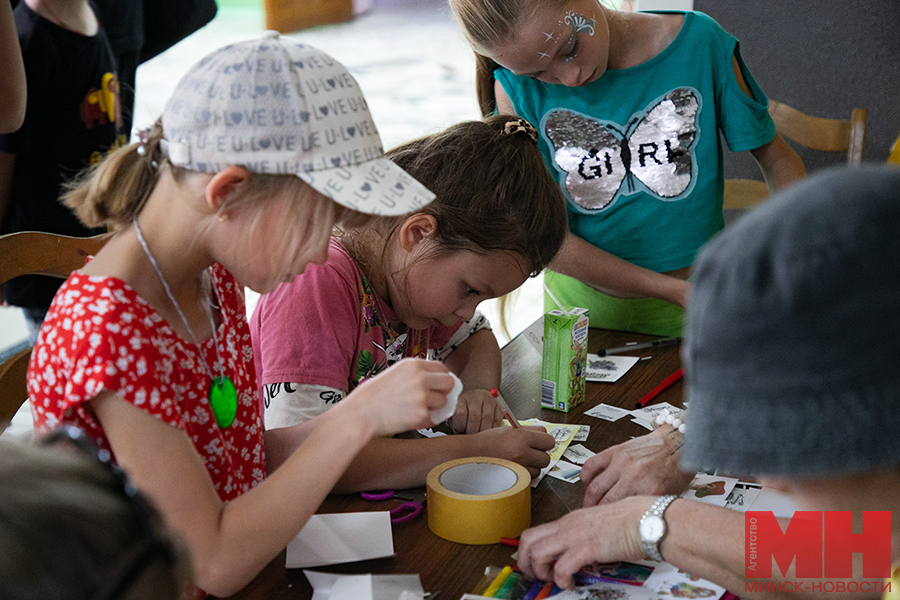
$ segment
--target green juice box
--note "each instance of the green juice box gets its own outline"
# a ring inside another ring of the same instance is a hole
[[[541,398],[541,407],[566,412],[584,401],[585,397],[587,347],[588,327],[588,308],[575,308],[570,311],[552,310],[544,315],[544,329]]]

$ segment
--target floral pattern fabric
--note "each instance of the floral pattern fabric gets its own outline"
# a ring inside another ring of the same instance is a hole
[[[88,401],[104,391],[112,391],[142,410],[187,433],[204,462],[222,501],[232,500],[265,479],[265,463],[261,419],[257,398],[252,350],[242,287],[218,264],[211,269],[214,289],[221,309],[221,323],[216,332],[225,375],[234,383],[238,398],[237,416],[229,428],[218,428],[207,398],[211,381],[204,360],[217,377],[219,373],[213,336],[201,344],[202,358],[193,342],[181,339],[168,324],[144,299],[120,279],[72,274],[57,293],[33,351],[28,375],[28,390],[37,433],[44,434],[63,421],[81,426],[101,448],[113,452]]]

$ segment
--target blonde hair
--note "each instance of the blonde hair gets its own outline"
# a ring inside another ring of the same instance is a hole
[[[198,173],[171,164],[162,150],[163,132],[160,118],[149,129],[141,134],[141,141],[120,148],[70,182],[62,199],[63,203],[72,210],[84,225],[91,228],[104,226],[113,229],[130,222],[139,212],[162,176],[169,172],[177,184],[181,184]],[[219,208],[219,212],[242,210],[291,193],[296,199],[295,207],[283,216],[296,224],[296,228],[283,228],[282,240],[277,240],[279,251],[293,254],[306,247],[311,257],[316,248],[321,248],[333,231],[328,227],[321,227],[322,223],[342,223],[346,226],[358,226],[370,217],[340,205],[314,190],[295,175],[253,174],[247,193],[230,195]],[[253,220],[250,235],[256,234],[259,211]]]
[[[0,549],[0,578],[3,588],[3,598],[16,599],[37,598],[88,598],[96,596],[125,572],[124,567],[142,552],[148,542],[146,531],[134,506],[124,492],[122,482],[99,462],[88,456],[52,448],[0,440]],[[170,553],[156,553],[140,565],[142,570],[122,599],[149,593],[162,600],[179,598],[190,579],[185,555],[181,554],[177,545],[170,545]],[[166,531],[156,512],[145,504],[155,532]],[[172,543],[163,536],[164,543]]]
[[[571,0],[448,0],[451,10],[455,18],[460,25],[467,40],[475,52],[476,58],[476,90],[480,108],[483,116],[493,115],[497,108],[494,92],[494,70],[501,66],[488,56],[500,45],[514,39],[516,30],[520,25],[533,19],[540,12],[547,9],[556,9],[565,7]],[[598,9],[606,12],[608,17],[618,12],[604,4],[604,0],[597,0]]]

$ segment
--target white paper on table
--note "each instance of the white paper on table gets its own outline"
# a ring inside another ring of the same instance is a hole
[[[630,411],[632,415],[637,419],[652,424],[658,414],[664,410],[668,410],[671,412],[679,412],[682,410],[675,407],[666,401],[661,403],[652,405]]]
[[[749,510],[756,511],[772,511],[775,517],[790,518],[798,508],[792,499],[788,496],[780,492],[775,491],[770,488],[763,487],[754,500]]]
[[[580,476],[581,466],[560,460],[555,463],[549,470],[547,474],[552,477],[571,483],[573,483],[580,480]]]
[[[556,464],[562,456],[572,439],[579,430],[581,426],[558,423],[551,423],[535,418],[519,422],[524,425],[533,425],[542,426],[546,428],[549,434],[553,436],[556,441],[556,445],[548,453],[550,456],[550,463],[531,481],[531,487],[535,488],[543,478]]]
[[[584,412],[585,415],[594,417],[609,421],[614,422],[621,418],[631,414],[628,410],[618,407],[601,403]]]
[[[654,431],[652,424],[648,421],[638,418],[634,418],[630,421],[650,431]]]
[[[697,500],[706,503],[724,507],[729,494],[739,480],[734,478],[715,475],[711,475],[704,473],[698,473],[690,484],[688,489],[682,494],[682,498]]]
[[[562,456],[576,464],[583,465],[588,459],[597,454],[579,443],[568,447]]]
[[[301,531],[287,546],[286,568],[299,568],[344,563],[390,556],[394,555],[390,515],[388,511],[374,511],[370,512],[323,514],[313,515]]]
[[[586,425],[581,425],[576,433],[571,440],[573,442],[582,442],[587,441],[590,431],[590,426]]]
[[[312,600],[397,600],[406,593],[405,598],[414,599],[420,599],[424,597],[424,592],[418,574],[376,575],[369,574],[359,575],[345,575],[304,570],[304,574],[313,588]]]
[[[739,481],[732,490],[727,497],[725,507],[740,512],[745,512],[750,509],[761,490],[760,484]]]
[[[586,363],[585,373],[587,381],[610,383],[614,382],[621,378],[639,359],[638,357],[628,356],[608,356],[600,357],[599,355],[588,353]]]

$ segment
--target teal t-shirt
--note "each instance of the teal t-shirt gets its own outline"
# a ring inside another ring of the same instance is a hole
[[[675,40],[656,57],[635,67],[606,71],[598,80],[579,88],[546,83],[499,69],[494,74],[508,95],[517,114],[535,124],[542,136],[539,145],[551,172],[555,174],[568,200],[571,231],[602,249],[642,267],[661,272],[689,266],[700,247],[723,226],[722,208],[723,178],[721,135],[731,151],[751,150],[772,141],[776,130],[767,112],[768,101],[742,61],[737,40],[704,13],[686,12],[684,23]],[[748,97],[737,85],[731,59],[736,56],[753,97]]]

